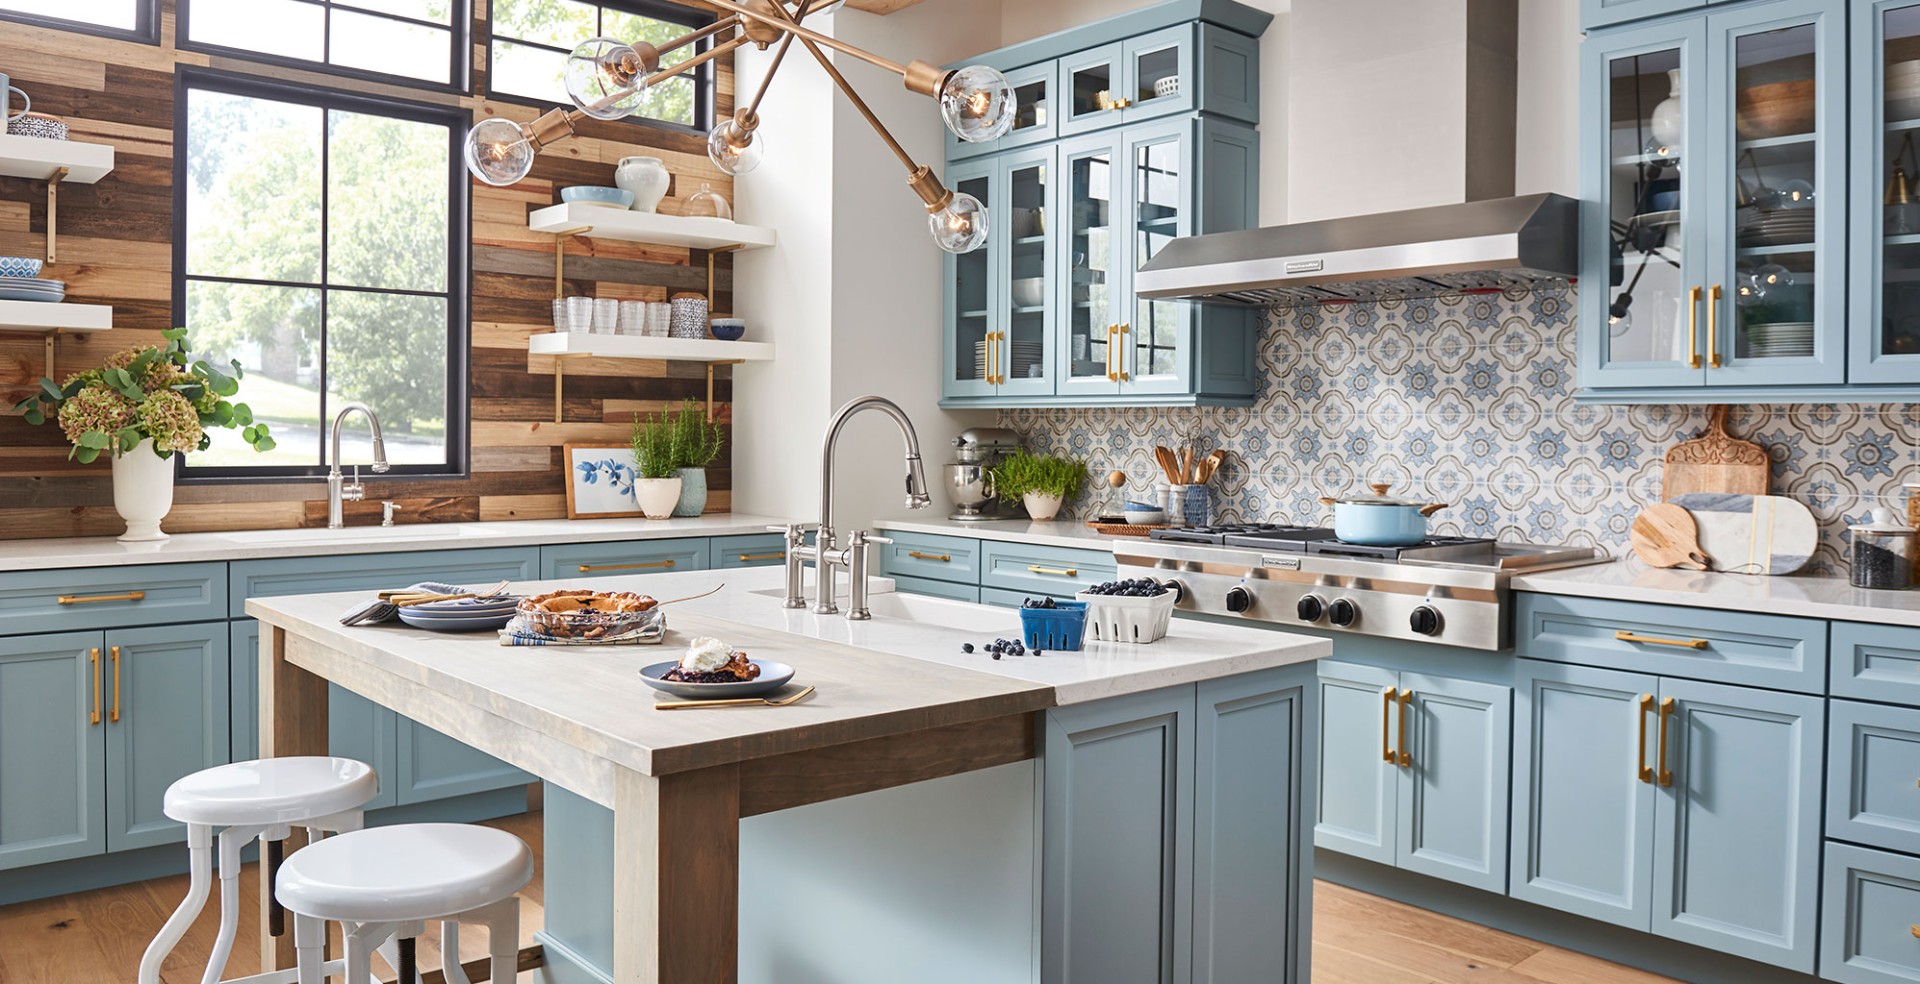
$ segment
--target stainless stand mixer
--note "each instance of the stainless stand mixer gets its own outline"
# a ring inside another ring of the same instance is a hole
[[[946,488],[958,511],[948,518],[961,522],[978,522],[1001,518],[1001,513],[991,480],[991,470],[1004,455],[1018,448],[1020,441],[1018,434],[1010,430],[998,428],[970,428],[954,439],[955,461],[944,466]]]

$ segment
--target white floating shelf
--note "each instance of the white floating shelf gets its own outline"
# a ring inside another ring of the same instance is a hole
[[[593,237],[709,250],[726,248],[755,249],[772,247],[777,241],[776,230],[710,217],[675,216],[641,212],[598,205],[574,203],[556,205],[534,211],[528,216],[531,231],[545,233],[573,233]]]
[[[48,180],[61,168],[68,169],[63,181],[84,184],[95,183],[113,170],[115,158],[114,147],[107,145],[0,134],[0,176],[19,177],[34,180]]]
[[[772,343],[741,341],[557,332],[530,336],[530,353],[537,355],[568,355],[623,359],[648,359],[703,362],[771,361],[775,353]]]
[[[0,332],[35,333],[89,332],[112,329],[112,310],[111,306],[10,300],[0,300]]]

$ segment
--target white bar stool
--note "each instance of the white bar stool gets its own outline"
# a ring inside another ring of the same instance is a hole
[[[479,923],[489,927],[490,981],[510,984],[518,973],[519,901],[514,894],[530,881],[533,871],[532,853],[517,836],[485,826],[437,823],[387,826],[346,833],[308,846],[289,857],[279,872],[274,894],[294,917],[298,984],[320,984],[329,970],[322,963],[327,921],[341,922],[344,940],[346,984],[371,984],[370,955],[378,947],[394,963],[401,984],[418,981],[414,942],[429,921],[442,922],[442,971],[447,984],[469,984],[458,957],[459,923]],[[397,959],[384,944],[397,939]]]
[[[327,757],[288,757],[232,763],[191,774],[170,785],[162,802],[165,816],[187,824],[191,879],[188,894],[146,949],[138,969],[138,984],[158,984],[161,965],[203,909],[210,890],[214,834],[218,827],[221,918],[214,948],[202,978],[203,984],[220,983],[237,932],[241,851],[251,840],[260,839],[270,865],[294,826],[305,827],[314,841],[323,833],[356,830],[362,826],[361,807],[378,793],[378,780],[370,766],[356,760]],[[258,984],[295,979],[290,973],[274,972],[238,979]]]

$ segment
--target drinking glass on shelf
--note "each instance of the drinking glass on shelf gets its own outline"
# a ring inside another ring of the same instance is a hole
[[[622,335],[639,336],[645,333],[647,310],[645,302],[634,300],[624,300],[619,303],[618,333]]]
[[[668,337],[670,330],[672,313],[671,304],[666,301],[647,302],[646,335],[653,337]]]
[[[620,305],[618,299],[597,299],[593,301],[592,332],[599,334],[616,334],[618,330],[619,310]]]
[[[587,333],[591,331],[593,318],[593,299],[586,297],[565,297],[566,307],[567,329],[573,333]]]

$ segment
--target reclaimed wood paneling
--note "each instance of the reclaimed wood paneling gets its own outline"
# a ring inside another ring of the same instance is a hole
[[[731,199],[734,185],[705,155],[704,135],[635,123],[585,120],[574,139],[543,152],[527,180],[507,189],[472,183],[471,386],[469,476],[455,480],[372,479],[368,502],[347,505],[348,523],[377,522],[382,499],[402,504],[398,522],[555,518],[566,514],[559,446],[570,441],[625,441],[633,418],[708,393],[704,365],[653,361],[573,360],[568,364],[562,424],[553,423],[552,358],[529,356],[527,337],[550,329],[555,237],[528,231],[527,212],[558,202],[558,189],[573,184],[611,184],[614,166],[626,155],[659,156],[675,177],[661,211],[675,213],[705,182]],[[474,3],[474,96],[448,96],[179,51],[173,37],[173,0],[164,0],[161,44],[146,45],[10,23],[0,30],[0,64],[33,96],[35,108],[68,120],[75,140],[114,145],[117,170],[96,185],[65,185],[60,194],[60,261],[43,275],[67,281],[73,302],[113,305],[117,328],[110,333],[57,339],[60,375],[93,367],[121,348],[154,344],[172,323],[174,72],[178,65],[200,65],[468,108],[476,120],[494,115],[529,121],[547,108],[496,101],[487,96],[487,2]],[[28,426],[9,408],[33,390],[44,370],[41,338],[0,334],[0,539],[118,533],[106,463],[74,465],[58,428]],[[652,301],[706,288],[706,252],[568,237],[567,293]],[[322,482],[182,485],[166,527],[181,532],[321,525],[325,520]],[[46,214],[43,184],[0,177],[0,254],[44,254]],[[709,512],[729,509],[731,472],[725,455],[710,472]],[[716,263],[715,310],[732,309],[732,258],[721,254]],[[731,59],[717,59],[717,112],[731,113],[735,89]],[[716,413],[730,422],[731,373],[722,367],[715,380]]]

